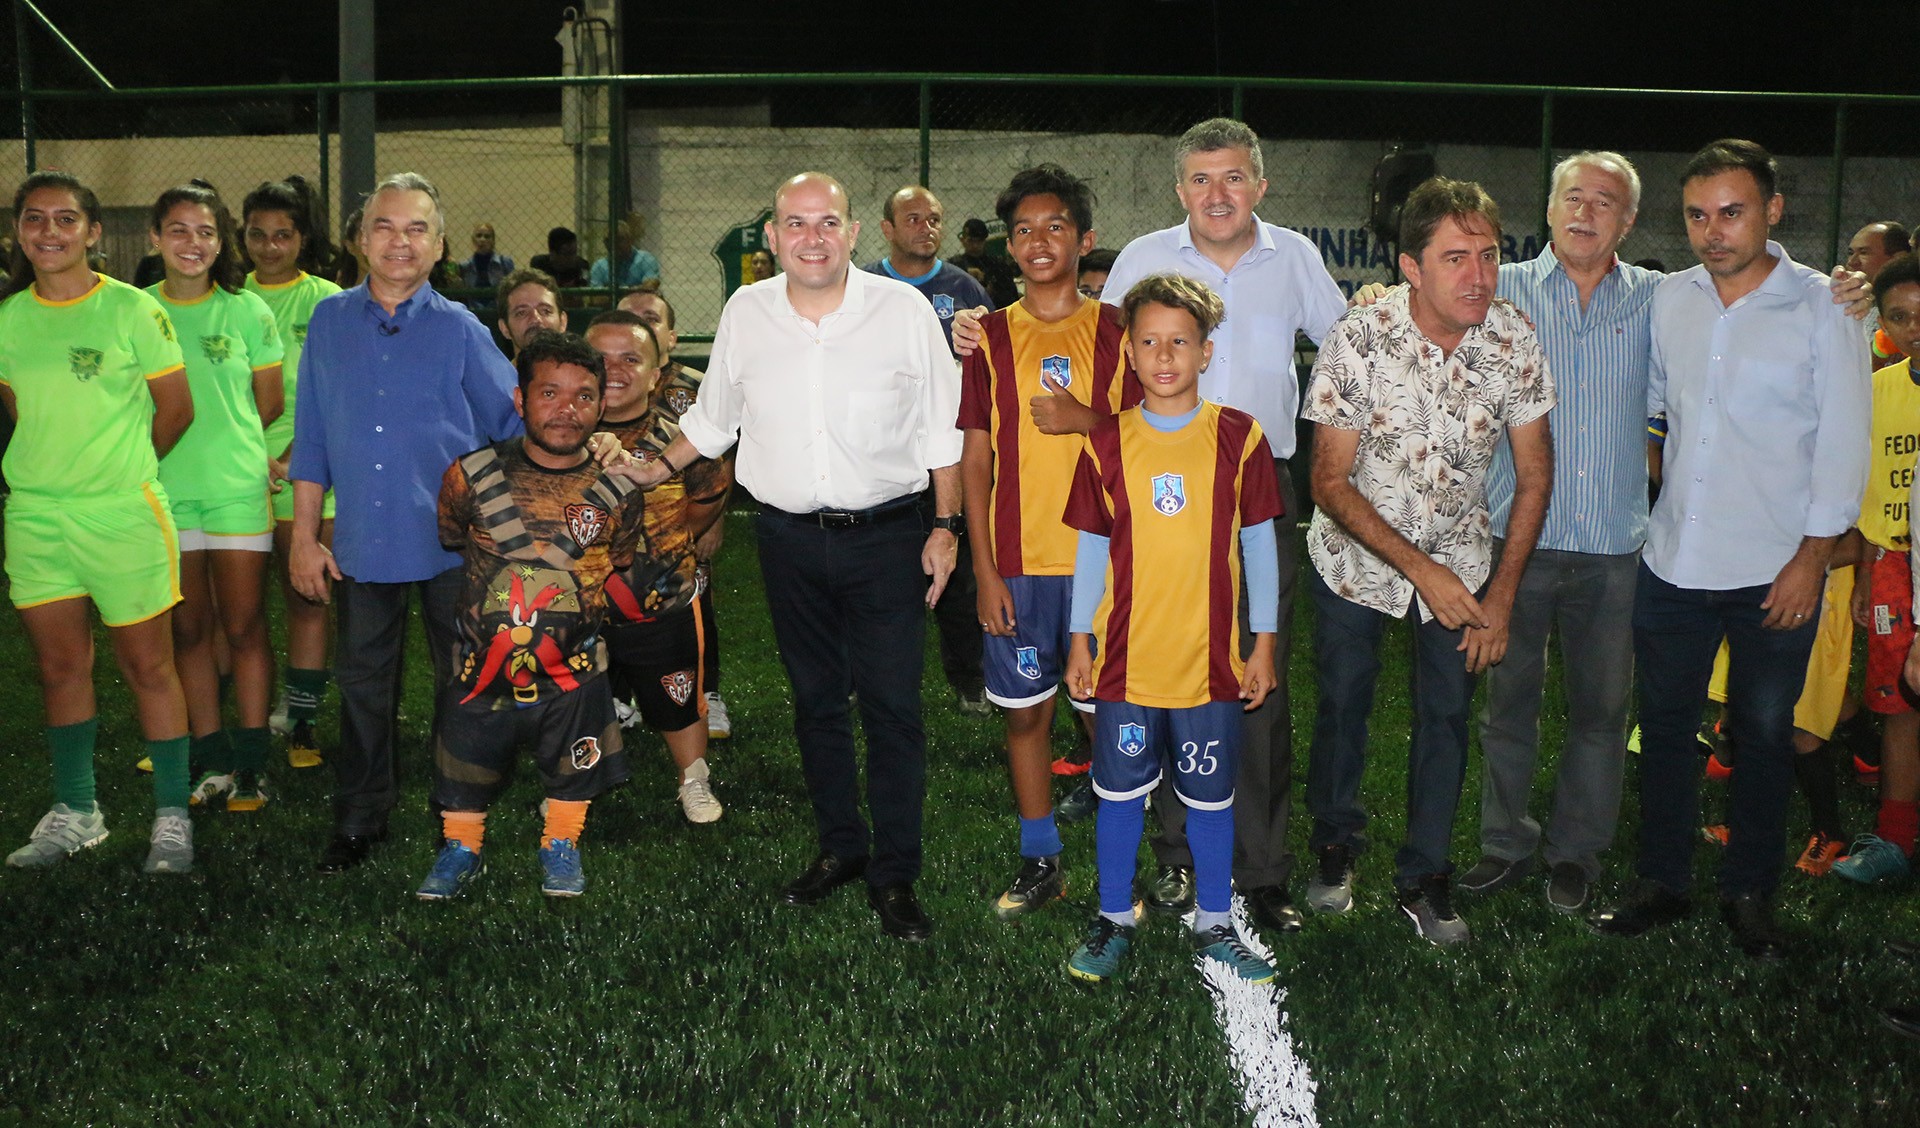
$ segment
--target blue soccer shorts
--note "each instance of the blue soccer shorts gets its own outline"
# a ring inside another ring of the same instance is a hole
[[[1064,675],[1070,640],[1071,576],[1018,576],[1005,579],[1013,600],[1016,627],[1013,636],[984,635],[982,663],[986,697],[995,704],[1007,708],[1023,708],[1043,702],[1057,693]],[[1093,703],[1068,699],[1081,712],[1093,712]]]
[[[1099,700],[1095,712],[1092,764],[1093,788],[1101,799],[1121,801],[1144,795],[1156,788],[1169,761],[1173,768],[1176,794],[1190,808],[1212,810],[1227,809],[1233,802],[1244,708],[1240,701],[1212,702],[1188,708],[1158,708]]]

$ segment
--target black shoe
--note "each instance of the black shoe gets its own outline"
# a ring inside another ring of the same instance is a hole
[[[1145,900],[1148,908],[1156,913],[1181,916],[1195,907],[1195,885],[1194,872],[1191,866],[1162,865],[1148,887]]]
[[[1567,861],[1553,865],[1547,887],[1547,899],[1554,909],[1565,914],[1575,914],[1586,908],[1591,896],[1591,883],[1585,872],[1579,865]]]
[[[1534,867],[1534,860],[1531,855],[1517,860],[1508,860],[1486,854],[1465,873],[1453,881],[1454,886],[1464,892],[1476,895],[1488,895],[1529,875]]]
[[[1894,1031],[1909,1038],[1920,1039],[1920,1008],[1910,1007],[1888,1007],[1880,1012],[1882,1023]]]
[[[919,904],[909,883],[901,883],[887,886],[869,886],[868,901],[880,919],[883,932],[890,937],[911,942],[923,942],[929,939],[933,928],[932,923]]]
[[[1078,784],[1055,805],[1055,816],[1058,821],[1066,823],[1076,823],[1093,817],[1098,808],[1098,798],[1089,779],[1082,777]]]
[[[1289,891],[1285,885],[1271,885],[1256,887],[1242,891],[1250,919],[1262,931],[1290,933],[1300,931],[1304,925],[1303,913],[1293,904]]]
[[[354,834],[334,833],[317,861],[315,868],[318,872],[330,874],[341,873],[356,867],[366,860],[375,844],[385,840],[387,832],[383,829],[369,834]]]
[[[868,859],[864,857],[845,858],[823,852],[814,859],[803,873],[783,887],[778,900],[787,905],[806,907],[819,904],[835,889],[861,876],[865,871]]]
[[[1652,928],[1682,919],[1690,913],[1692,906],[1690,898],[1672,891],[1652,881],[1642,881],[1628,899],[1613,909],[1601,912],[1588,919],[1589,926],[1595,931],[1604,935],[1627,937],[1638,936]]]
[[[1780,962],[1786,958],[1787,942],[1785,936],[1774,922],[1771,899],[1764,894],[1751,893],[1721,897],[1721,916],[1732,932],[1734,941],[1744,955],[1752,959],[1765,962]]]

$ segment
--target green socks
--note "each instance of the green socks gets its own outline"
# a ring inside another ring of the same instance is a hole
[[[247,771],[257,773],[263,770],[271,742],[271,730],[266,727],[242,728],[232,730],[233,766],[236,771]]]
[[[47,727],[46,737],[52,760],[55,802],[83,811],[93,810],[95,802],[95,785],[94,762],[98,722],[97,717],[69,725]]]
[[[236,767],[234,746],[225,729],[217,729],[205,736],[191,737],[190,771],[203,774],[209,772],[224,774],[231,773]]]
[[[172,739],[147,741],[147,750],[153,767],[152,780],[157,808],[188,808],[191,788],[188,766],[189,737],[183,735]]]
[[[285,672],[285,694],[288,720],[296,724],[303,721],[312,721],[316,715],[330,679],[330,671],[326,669],[307,669],[288,667]]]

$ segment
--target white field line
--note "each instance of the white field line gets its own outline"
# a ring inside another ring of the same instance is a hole
[[[1216,1018],[1226,1038],[1230,1062],[1238,1075],[1244,1092],[1243,1103],[1257,1128],[1318,1128],[1314,1100],[1317,1086],[1305,1061],[1296,1055],[1286,1021],[1286,990],[1277,984],[1255,985],[1243,980],[1226,965],[1208,958],[1196,964],[1214,1002]],[[1243,899],[1235,895],[1232,912],[1235,925],[1248,948],[1269,961],[1273,955],[1248,924]]]

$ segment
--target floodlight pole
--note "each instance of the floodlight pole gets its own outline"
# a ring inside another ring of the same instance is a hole
[[[375,96],[370,90],[339,94],[340,188],[337,198],[343,213],[357,206],[376,181]],[[375,0],[339,0],[339,78],[343,83],[372,81],[375,77]]]

